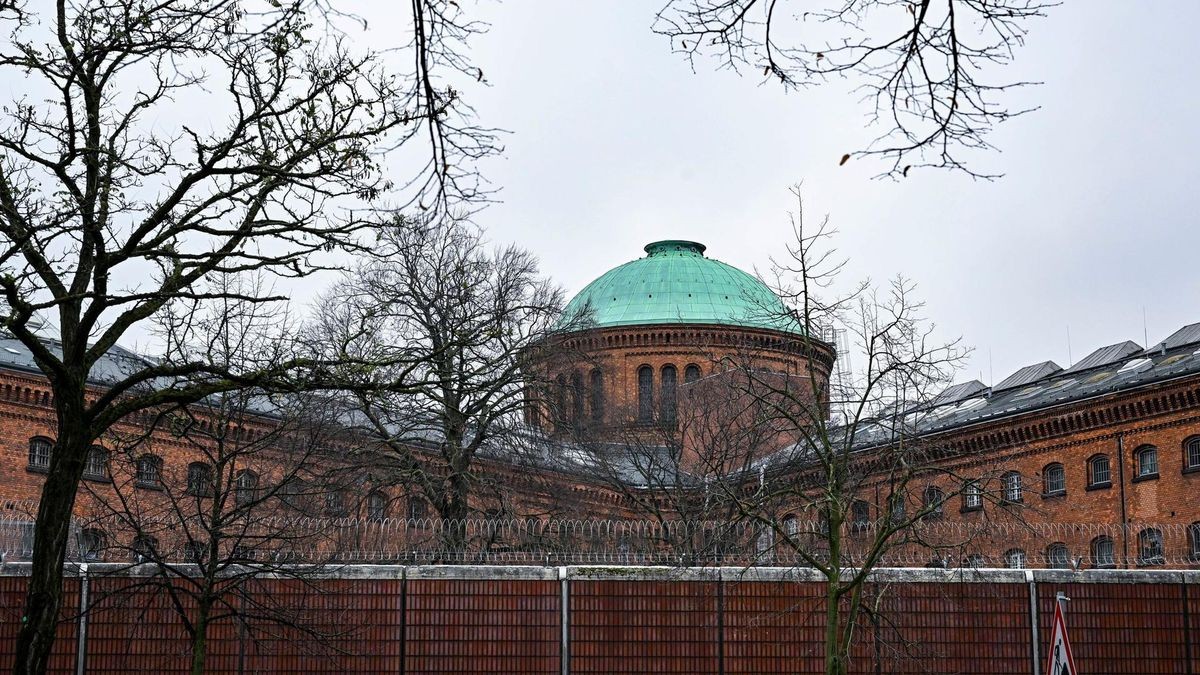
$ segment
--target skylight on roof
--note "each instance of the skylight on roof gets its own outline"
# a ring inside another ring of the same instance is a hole
[[[8,347],[3,348],[8,352],[14,354],[20,354],[20,352],[14,348]]]
[[[1142,358],[1134,359],[1124,364],[1118,371],[1118,373],[1140,372],[1140,371],[1150,367],[1152,364],[1152,359],[1144,357]]]
[[[987,400],[981,397],[966,400],[958,406],[956,410],[959,411],[964,411],[976,409],[984,406],[987,404]]]

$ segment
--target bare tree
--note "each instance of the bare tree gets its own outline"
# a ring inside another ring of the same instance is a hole
[[[975,457],[970,464],[950,462],[945,450],[925,432],[938,394],[948,383],[966,351],[955,341],[939,342],[914,297],[912,283],[900,278],[879,291],[864,283],[837,294],[836,285],[842,266],[827,245],[832,232],[824,221],[814,228],[805,225],[802,202],[793,219],[796,239],[786,259],[775,262],[780,294],[787,300],[794,319],[809,330],[797,338],[818,347],[818,330],[849,330],[863,364],[858,372],[827,378],[817,360],[809,360],[804,373],[773,372],[750,353],[732,358],[729,366],[742,376],[730,379],[758,424],[766,425],[774,438],[792,438],[795,442],[737,472],[713,471],[711,483],[734,508],[735,518],[758,529],[754,546],[758,562],[796,564],[816,570],[825,579],[825,670],[831,674],[848,673],[850,653],[863,611],[870,611],[867,580],[874,569],[923,554],[940,561],[960,560],[975,530],[943,527],[943,509],[950,499],[1000,500],[998,471]]]
[[[499,453],[507,463],[522,463],[529,452],[541,452],[521,422],[530,370],[523,361],[523,351],[549,331],[562,305],[562,292],[538,274],[534,256],[514,246],[490,251],[477,228],[455,219],[420,220],[398,217],[382,238],[376,259],[361,266],[324,299],[319,331],[329,342],[332,357],[383,365],[360,372],[366,386],[355,395],[365,431],[392,451],[397,482],[412,484],[448,525],[443,546],[452,554],[461,553],[467,544],[465,520],[481,510],[484,497],[497,498],[505,493],[476,470],[482,453]],[[496,518],[503,506],[494,504],[486,515]]]
[[[210,628],[234,620],[249,634],[264,623],[282,625],[316,643],[322,637],[291,608],[282,607],[256,588],[255,579],[264,575],[303,581],[340,553],[343,543],[332,520],[355,513],[365,474],[355,464],[362,454],[345,431],[346,411],[334,394],[276,393],[253,387],[215,393],[199,402],[165,405],[145,412],[134,424],[117,424],[106,433],[111,485],[87,486],[83,541],[108,556],[158,568],[144,583],[167,595],[191,641],[191,672],[204,673]],[[173,344],[190,344],[196,357],[242,370],[262,370],[267,363],[294,359],[289,351],[306,347],[283,336],[297,333],[282,312],[260,303],[228,299],[206,311],[170,312],[161,317]],[[230,296],[246,286],[228,279]]]
[[[673,49],[694,64],[697,57],[714,56],[723,67],[761,69],[764,79],[777,81],[787,89],[814,86],[836,78],[848,78],[870,107],[868,122],[879,134],[862,149],[845,154],[842,164],[851,157],[878,157],[886,163],[882,176],[905,177],[912,168],[931,167],[958,170],[978,178],[995,178],[996,174],[975,171],[966,164],[971,151],[992,148],[988,136],[996,125],[1030,110],[1004,104],[1004,95],[1031,82],[999,79],[995,72],[1010,63],[1034,20],[1056,3],[1051,0],[832,0],[816,3],[769,0],[669,0],[658,15],[655,31],[670,38]]]
[[[490,133],[471,125],[457,94],[442,78],[477,79],[459,50],[475,28],[441,3],[414,2],[414,73],[395,75],[381,67],[379,54],[353,48],[344,33],[312,26],[323,3],[193,0],[147,3],[138,0],[60,1],[34,14],[25,3],[2,3],[0,18],[10,29],[0,46],[0,71],[25,87],[0,113],[0,290],[7,309],[0,318],[4,329],[24,343],[49,381],[57,416],[57,440],[39,505],[34,563],[17,650],[16,672],[44,672],[61,602],[61,573],[73,504],[90,445],[116,423],[138,410],[180,404],[281,377],[293,379],[312,364],[303,359],[246,370],[189,359],[125,359],[119,368],[97,369],[119,340],[178,299],[203,303],[229,297],[214,278],[257,269],[282,277],[302,277],[332,265],[328,252],[360,250],[373,221],[371,202],[397,191],[400,199],[439,209],[481,197],[464,162],[495,149]],[[380,174],[384,152],[410,141],[431,145],[429,162],[395,185]],[[53,336],[36,335],[37,315],[50,317]],[[279,293],[239,296],[254,303],[280,301]]]

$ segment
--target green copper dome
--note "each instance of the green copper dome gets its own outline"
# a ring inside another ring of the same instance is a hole
[[[612,269],[589,284],[569,302],[558,327],[596,328],[656,324],[714,324],[749,327],[803,334],[802,326],[789,315],[781,299],[755,277],[727,264],[704,256],[705,246],[696,242],[669,240],[645,245],[646,256]]]

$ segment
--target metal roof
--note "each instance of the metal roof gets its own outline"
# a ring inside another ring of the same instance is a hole
[[[960,401],[977,395],[987,390],[989,388],[978,380],[972,380],[967,382],[954,385],[949,387],[936,396],[932,401],[932,405],[941,405]]]
[[[1061,371],[1061,367],[1052,361],[1046,361],[1030,365],[1022,368],[992,387],[993,393],[1029,384],[1042,379],[1049,375]]]
[[[1099,348],[1063,372],[1070,373],[1077,372],[1122,361],[1133,355],[1143,351],[1142,347],[1133,341],[1126,341]]]
[[[789,313],[781,299],[761,281],[746,272],[704,255],[705,245],[676,239],[651,243],[645,246],[646,256],[614,268],[587,285],[566,307],[558,326],[566,329],[658,324],[716,324],[759,328],[802,334],[804,329]]]
[[[1148,349],[1147,352],[1169,350],[1177,348],[1182,346],[1200,343],[1200,323],[1195,323],[1185,326],[1173,333],[1160,343]]]

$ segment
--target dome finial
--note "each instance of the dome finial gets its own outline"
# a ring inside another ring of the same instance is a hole
[[[650,256],[660,255],[672,253],[677,253],[703,256],[706,246],[698,242],[683,240],[663,240],[650,243],[644,247],[644,251]]]

